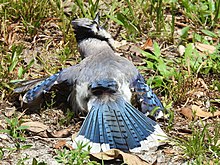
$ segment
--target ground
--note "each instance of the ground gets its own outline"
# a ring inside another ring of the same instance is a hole
[[[155,2],[137,3],[124,1],[116,2],[99,2],[102,23],[108,22],[106,27],[116,41],[115,44],[117,53],[131,60],[145,77],[146,81],[159,97],[167,111],[167,118],[158,122],[169,137],[169,141],[155,151],[144,152],[138,155],[141,159],[131,157],[127,164],[133,164],[143,160],[150,164],[219,164],[220,150],[220,110],[220,80],[219,73],[220,67],[219,40],[220,36],[219,17],[219,2],[214,3],[210,1],[193,4],[193,0],[186,3]],[[1,25],[0,41],[1,45],[0,90],[1,95],[0,104],[0,164],[32,164],[36,163],[58,164],[58,160],[64,164],[68,164],[69,157],[59,156],[58,152],[71,149],[69,144],[76,135],[84,119],[84,116],[75,116],[70,109],[66,108],[66,103],[56,104],[53,93],[49,94],[49,101],[37,111],[27,110],[21,107],[22,103],[21,98],[24,93],[18,94],[12,90],[19,86],[18,80],[28,80],[46,77],[62,69],[75,64],[81,60],[77,49],[73,31],[69,22],[75,17],[94,16],[95,10],[95,4],[88,2],[84,3],[84,9],[79,4],[70,1],[58,2],[43,2],[39,1],[26,3],[10,1],[0,4],[1,17]],[[114,160],[104,164],[119,164],[123,162]],[[121,156],[126,160],[126,154]],[[81,156],[84,160],[88,158]],[[91,156],[91,160],[96,160]]]

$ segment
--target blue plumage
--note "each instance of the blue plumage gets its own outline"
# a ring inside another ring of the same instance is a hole
[[[38,84],[34,86],[34,87],[27,91],[23,97],[23,101],[28,105],[33,103],[37,104],[41,104],[40,103],[36,103],[34,102],[37,101],[42,100],[40,99],[45,93],[50,92],[51,88],[52,88],[57,85],[60,89],[61,87],[60,93],[65,92],[68,94],[67,95],[71,93],[72,88],[75,82],[76,76],[77,78],[77,73],[79,68],[78,65],[75,65],[68,68],[62,70],[56,73],[45,79],[33,80],[32,79],[29,83],[27,82],[21,83],[24,85],[13,90],[15,91],[13,92],[20,93],[29,89],[29,85],[31,88],[32,84]],[[64,83],[64,87],[63,85]]]
[[[94,95],[100,95],[107,92],[108,93],[115,93],[118,89],[118,85],[116,81],[107,79],[105,79],[101,80],[92,82],[89,86],[89,88]]]
[[[92,152],[97,152],[104,151],[109,149],[116,148],[126,152],[130,151],[141,150],[148,150],[149,148],[150,139],[154,138],[153,135],[159,133],[161,137],[157,136],[152,141],[156,147],[159,140],[163,140],[166,135],[163,132],[158,126],[156,122],[147,117],[142,113],[125,100],[123,95],[119,94],[115,94],[118,90],[118,85],[116,81],[109,79],[104,79],[99,81],[95,81],[90,85],[91,97],[88,103],[89,112],[79,132],[78,137],[74,140],[78,141],[89,142],[92,148]],[[143,89],[137,88],[138,91]]]
[[[107,149],[116,148],[126,152],[131,151],[135,152],[138,148],[141,150],[149,150],[150,146],[153,142],[156,147],[160,140],[165,140],[166,136],[161,129],[158,129],[159,125],[154,121],[147,117],[142,113],[135,108],[129,103],[125,101],[122,97],[118,97],[116,100],[103,103],[103,100],[98,98],[93,101],[91,109],[84,122],[76,139],[76,141],[90,142],[92,148],[92,152],[97,152],[104,151]]]
[[[57,73],[49,77],[43,81],[41,82],[36,86],[32,89],[27,92],[24,96],[24,102],[27,103],[34,101],[34,100],[44,93],[49,91],[54,84],[56,83],[57,79],[60,74],[60,72]]]
[[[163,116],[163,112],[164,108],[162,104],[158,98],[153,92],[151,88],[146,84],[144,79],[142,75],[139,73],[137,77],[133,83],[131,85],[131,89],[132,87],[134,91],[137,95],[137,103],[138,101],[141,105],[141,111],[146,114],[149,114],[153,109],[157,107],[158,108],[155,114],[153,115],[157,118],[159,118]]]
[[[27,103],[33,101],[51,89],[55,84],[58,85],[65,83],[66,87],[70,87],[68,100],[71,104],[73,110],[76,114],[79,112],[86,112],[88,113],[76,139],[75,142],[89,142],[89,145],[92,147],[91,152],[93,153],[108,150],[112,148],[116,148],[128,152],[139,152],[143,150],[149,150],[159,146],[161,140],[166,139],[166,136],[157,123],[149,118],[144,113],[152,111],[155,107],[159,107],[156,114],[156,118],[161,114],[163,107],[160,101],[147,84],[134,65],[126,58],[116,55],[113,48],[113,39],[109,33],[99,26],[97,19],[93,20],[83,18],[75,20],[72,22],[75,32],[80,52],[82,57],[85,57],[79,64],[65,69],[53,75],[41,82],[41,83],[25,94],[24,99]],[[132,90],[137,94],[137,100],[135,100],[141,104],[141,111],[140,111],[131,105]],[[77,143],[72,143],[75,148]]]

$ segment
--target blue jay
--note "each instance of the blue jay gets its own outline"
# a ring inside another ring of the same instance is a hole
[[[160,144],[160,141],[166,139],[166,135],[157,123],[143,114],[151,111],[158,106],[156,117],[161,115],[163,107],[160,101],[150,88],[145,82],[144,79],[133,64],[126,58],[116,55],[114,51],[114,41],[112,37],[104,28],[99,25],[99,18],[98,14],[94,20],[84,18],[73,20],[72,23],[80,54],[84,59],[78,64],[62,70],[46,79],[30,90],[24,95],[23,100],[27,104],[32,102],[41,96],[46,92],[50,91],[52,86],[66,83],[70,89],[68,100],[76,114],[84,112],[88,113],[78,134],[72,146],[76,146],[76,142],[88,142],[91,147],[91,153],[95,153],[108,150],[112,148],[116,148],[126,152],[138,152],[156,147]],[[137,100],[141,105],[141,112],[130,104],[132,93],[136,93]]]

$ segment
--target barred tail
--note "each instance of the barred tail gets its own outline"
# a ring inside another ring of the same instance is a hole
[[[95,153],[108,150],[114,148],[116,148],[126,152],[139,152],[143,150],[149,150],[154,147],[158,147],[160,145],[160,141],[167,139],[165,134],[157,123],[144,115],[144,114],[133,107],[130,103],[126,102],[123,98],[119,98],[115,101],[109,101],[104,103],[98,98],[93,101],[92,106],[89,113],[86,118],[82,126],[78,135],[75,140],[77,142],[89,142],[89,144],[92,148],[90,152]]]

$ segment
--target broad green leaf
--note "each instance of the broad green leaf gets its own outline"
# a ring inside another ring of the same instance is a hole
[[[124,25],[122,21],[121,21],[117,18],[113,16],[106,14],[107,16],[108,17],[112,20],[118,24],[123,26]]]
[[[188,32],[190,28],[189,26],[185,27],[184,27],[181,32],[181,38],[187,38],[188,34]]]
[[[24,145],[20,148],[23,149],[27,149],[32,147],[32,145]]]
[[[26,138],[18,135],[17,138],[21,140],[21,141],[25,141],[26,139]]]
[[[154,50],[154,54],[155,54],[157,58],[159,58],[161,54],[160,48],[157,42],[154,42],[153,46]]]
[[[202,32],[208,36],[215,38],[216,38],[220,37],[220,36],[219,36],[213,32],[208,30],[201,30]]]
[[[23,74],[23,70],[24,71],[22,66],[20,66],[18,70],[18,77],[21,78]]]
[[[28,126],[20,126],[16,129],[19,130],[25,130],[30,127]]]
[[[5,133],[10,134],[10,130],[2,129],[4,130],[0,130],[0,132],[1,132]]]
[[[12,72],[16,66],[18,62],[17,58],[17,54],[16,51],[13,55],[12,59],[11,64],[8,69],[9,72]]]
[[[167,71],[167,66],[164,64],[159,64],[161,65],[157,65],[159,66],[157,67],[159,71],[164,78],[166,78],[170,75],[168,69]]]
[[[145,51],[141,50],[141,53],[148,58],[154,60],[158,61],[158,58],[150,53]]]
[[[33,158],[32,163],[32,165],[37,165],[38,163],[36,159],[37,158]]]
[[[193,44],[192,43],[190,43],[186,46],[186,49],[185,49],[185,58],[187,57],[187,58],[191,56],[193,51]],[[185,60],[187,60],[185,59]]]
[[[150,61],[146,61],[147,65],[147,68],[152,69],[154,68],[154,63]]]
[[[8,124],[11,125],[11,120],[10,119],[6,117],[5,119]]]
[[[31,69],[30,68],[34,63],[34,59],[32,59],[29,63],[27,67],[27,69]]]

